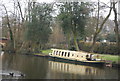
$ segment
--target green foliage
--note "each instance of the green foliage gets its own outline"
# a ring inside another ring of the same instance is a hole
[[[28,41],[32,41],[32,43],[34,43],[38,45],[43,45],[47,43],[49,36],[49,35],[51,32],[50,26],[50,22],[52,19],[51,12],[52,14],[53,10],[52,5],[44,3],[45,4],[36,4],[38,3],[34,4],[33,9],[32,7],[30,18],[28,23],[27,24],[26,39]]]
[[[116,34],[111,33],[106,35],[102,34],[98,35],[98,38],[95,40],[99,41],[106,40],[110,42],[116,42],[115,38],[116,40],[115,35]]]
[[[58,18],[61,22],[61,26],[63,27],[63,31],[66,33],[72,33],[70,32],[77,33],[77,35],[81,35],[82,36],[83,35],[86,22],[87,16],[88,18],[89,8],[86,6],[89,4],[85,3],[75,2],[68,3],[70,2],[67,2],[63,3],[63,4],[59,6],[60,10],[60,15],[59,13]]]
[[[89,13],[89,9],[87,5],[88,5],[88,3],[78,2],[65,2],[60,5],[59,6],[60,12],[58,16],[58,18],[61,22],[61,26],[63,30],[66,35],[71,34],[73,35],[74,43],[77,50],[79,50],[77,42],[77,39],[83,36],[84,35],[84,31],[86,22],[86,20],[89,14],[87,13]]]
[[[97,42],[95,45],[94,53],[108,54],[117,55],[119,55],[120,54],[117,50],[117,47],[115,42],[107,43],[103,43]],[[79,47],[81,50],[89,52],[91,47],[91,42],[79,42]]]
[[[115,38],[116,40],[115,35],[116,34],[108,34],[106,38],[108,40],[111,42],[116,42]]]

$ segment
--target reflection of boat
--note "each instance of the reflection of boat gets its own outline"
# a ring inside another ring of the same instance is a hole
[[[83,52],[74,51],[66,50],[56,49],[52,49],[52,53],[49,53],[49,56],[55,59],[59,59],[58,60],[72,63],[83,64],[92,65],[90,64],[99,65],[104,65],[105,61],[101,59],[98,59],[97,56],[93,55],[94,54],[90,54]]]
[[[76,74],[85,75],[99,75],[103,74],[104,71],[102,69],[89,66],[80,65],[76,65],[67,63],[57,62],[53,61],[49,61],[49,66],[51,70],[59,72],[68,73]]]

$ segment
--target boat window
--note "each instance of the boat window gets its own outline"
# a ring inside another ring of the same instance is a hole
[[[56,53],[57,56],[58,52],[58,50]]]
[[[70,56],[70,52],[68,52],[68,58]]]
[[[59,51],[59,57],[61,52],[62,51]]]
[[[65,52],[62,52],[62,57],[64,53]]]
[[[65,52],[65,57],[67,53],[68,52]]]
[[[71,55],[74,56],[74,54]]]

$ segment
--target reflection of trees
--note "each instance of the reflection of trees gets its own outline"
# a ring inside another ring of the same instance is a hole
[[[39,77],[40,78],[45,78],[47,69],[47,65],[48,65],[46,60],[43,58],[37,58],[29,56],[30,57],[26,56],[22,56],[21,58],[23,58],[22,61],[22,63],[20,60],[22,59],[19,59],[19,63],[20,61],[21,63],[21,67],[19,69],[25,73],[26,73],[27,77],[26,78],[30,79],[28,78],[32,79],[35,79]]]
[[[16,55],[4,54],[3,61],[3,68],[4,70],[17,71],[24,73],[26,76],[25,78],[30,79],[38,79],[45,78],[47,72],[47,68],[48,66],[47,62],[45,58],[39,58],[30,56],[20,55]]]
[[[89,66],[79,65],[70,64],[57,62],[49,61],[49,67],[54,71],[65,73],[79,74],[82,75],[98,75],[103,73],[103,70],[99,68]]]
[[[8,55],[4,54],[2,58],[2,66],[3,70],[6,68],[11,68],[12,67],[13,59],[14,58],[13,55]]]

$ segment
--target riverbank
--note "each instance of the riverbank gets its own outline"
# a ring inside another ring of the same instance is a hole
[[[113,63],[111,64],[116,65],[117,64],[118,65],[119,64],[120,66],[120,57],[117,55],[104,54],[93,53],[91,54],[99,55],[101,59],[106,60],[107,63]],[[48,55],[51,51],[50,49],[46,50],[42,50],[42,54],[44,55]]]

